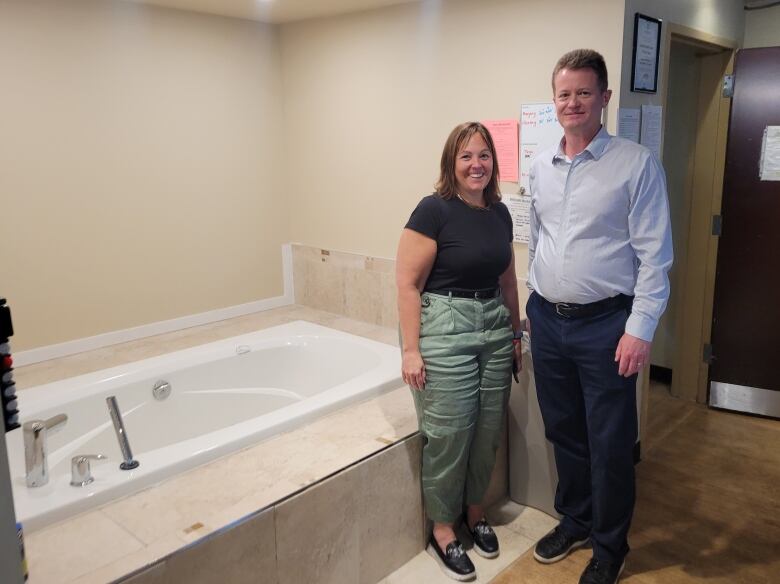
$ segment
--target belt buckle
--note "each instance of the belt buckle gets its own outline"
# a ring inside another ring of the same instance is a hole
[[[557,315],[564,318],[570,318],[570,315],[562,312],[571,308],[572,307],[567,303],[554,303],[555,309]]]

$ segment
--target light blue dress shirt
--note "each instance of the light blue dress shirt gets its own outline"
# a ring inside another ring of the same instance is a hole
[[[610,136],[603,126],[584,151],[569,160],[561,145],[543,152],[535,159],[529,174],[531,196],[529,258],[529,286],[548,301],[586,304],[622,294],[635,296],[632,311],[624,332],[650,342],[668,300],[670,288],[668,274],[673,258],[671,229],[664,171],[652,153],[645,147],[623,138]]]

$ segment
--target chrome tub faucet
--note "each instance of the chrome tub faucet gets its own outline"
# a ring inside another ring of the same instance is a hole
[[[46,485],[49,480],[49,476],[47,460],[48,453],[47,448],[47,435],[49,431],[64,424],[68,419],[66,414],[58,414],[46,420],[31,420],[23,423],[23,436],[25,456],[26,480],[27,487],[40,487]]]

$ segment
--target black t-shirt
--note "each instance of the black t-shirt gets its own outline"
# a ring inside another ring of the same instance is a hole
[[[425,290],[472,291],[498,287],[498,278],[507,268],[511,260],[512,220],[507,207],[501,202],[494,204],[487,210],[473,209],[456,197],[446,200],[434,194],[423,198],[411,215],[406,227],[435,240],[437,244],[437,255],[425,286]]]

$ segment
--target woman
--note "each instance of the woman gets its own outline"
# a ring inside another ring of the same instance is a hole
[[[447,575],[461,581],[475,578],[475,568],[455,536],[454,525],[465,507],[465,523],[473,539],[475,552],[485,557],[497,557],[499,550],[497,538],[485,519],[482,502],[493,468],[510,387],[513,360],[520,367],[520,320],[512,243],[512,221],[506,206],[500,202],[499,176],[494,145],[490,134],[482,124],[474,122],[457,125],[448,138],[442,154],[440,175],[435,193],[420,200],[402,233],[397,254],[397,280],[402,352],[402,377],[412,390],[421,433],[424,437],[422,478],[426,511],[434,526],[428,549]]]

